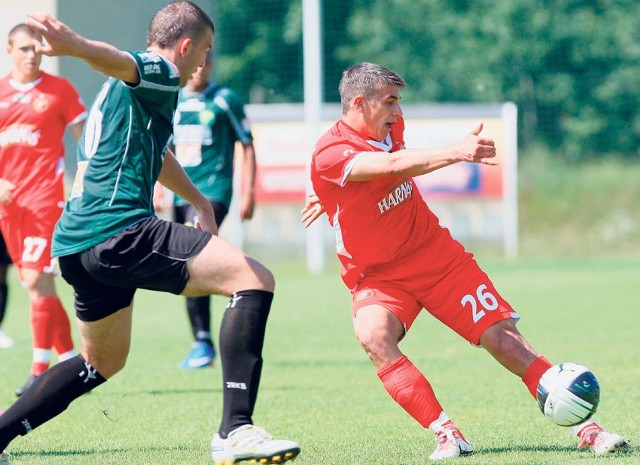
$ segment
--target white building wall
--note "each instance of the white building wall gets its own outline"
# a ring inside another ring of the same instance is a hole
[[[11,68],[11,62],[6,52],[7,38],[9,32],[16,24],[27,21],[26,12],[39,12],[43,11],[55,15],[57,10],[57,0],[0,0],[0,43],[2,46],[2,51],[0,54],[0,74],[5,75]],[[58,74],[58,58],[43,57],[42,65],[42,69],[53,74]]]

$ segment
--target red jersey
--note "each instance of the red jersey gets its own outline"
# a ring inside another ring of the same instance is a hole
[[[349,182],[347,178],[356,161],[368,152],[393,152],[404,148],[404,121],[400,118],[384,142],[369,140],[340,120],[319,139],[312,157],[311,168],[311,178],[314,190],[327,214],[335,233],[338,256],[343,266],[342,275],[346,285],[351,288],[356,284],[367,266],[389,262],[409,254],[426,241],[432,228],[439,228],[437,220],[424,201],[413,179],[391,176],[378,178],[367,181]]]
[[[66,79],[48,74],[41,71],[38,80],[27,84],[20,84],[8,75],[0,80],[0,177],[11,182],[16,186],[12,193],[12,203],[0,206],[0,217],[6,217],[23,208],[36,209],[43,206],[64,202],[64,154],[63,137],[66,126],[74,124],[85,118],[87,113],[78,93]]]

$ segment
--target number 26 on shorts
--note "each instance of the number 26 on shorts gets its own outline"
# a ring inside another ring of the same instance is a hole
[[[475,296],[470,294],[465,295],[461,300],[461,304],[464,308],[469,304],[472,315],[473,321],[476,324],[480,319],[486,315],[486,311],[492,311],[497,309],[499,305],[496,297],[491,292],[487,290],[487,284],[480,284],[476,290]]]

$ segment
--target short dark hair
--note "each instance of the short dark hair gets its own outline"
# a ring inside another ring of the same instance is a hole
[[[358,95],[362,95],[365,99],[370,100],[374,99],[383,88],[392,85],[402,88],[406,86],[405,81],[394,72],[378,64],[364,62],[352,66],[344,71],[339,86],[339,91],[341,99],[343,113],[346,113],[350,108],[352,102]]]
[[[200,39],[205,32],[209,29],[213,32],[215,27],[209,16],[199,7],[194,3],[190,1],[177,1],[167,5],[156,12],[153,17],[150,23],[147,34],[147,46],[157,46],[163,49],[169,48],[175,45],[181,37],[186,35],[196,40]]]
[[[8,43],[10,46],[13,45],[13,37],[18,33],[24,33],[42,42],[42,35],[37,31],[27,24],[25,23],[19,23],[10,30],[8,36]]]

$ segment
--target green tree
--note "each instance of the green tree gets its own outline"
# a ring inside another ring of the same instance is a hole
[[[356,62],[375,61],[396,71],[409,82],[404,94],[407,102],[515,102],[519,110],[519,133],[521,146],[545,145],[570,159],[606,154],[616,154],[638,158],[640,145],[640,32],[636,24],[640,11],[640,3],[633,0],[510,0],[323,0],[322,5],[325,101],[338,102],[337,86],[343,69]],[[238,90],[245,100],[258,103],[303,102],[302,0],[217,0],[215,21],[218,28],[216,42],[218,80]]]
[[[303,93],[301,23],[301,1],[279,0],[220,0],[216,3],[217,17],[213,19],[218,27],[214,46],[216,59],[216,77],[220,82],[233,88],[247,101],[262,103],[273,103],[302,101]]]
[[[640,97],[637,72],[640,57],[635,19],[640,11],[640,4],[632,1],[584,1],[550,0],[535,2],[516,0],[505,2],[482,0],[467,1],[426,0],[358,1],[348,24],[350,40],[338,50],[343,60],[380,62],[399,72],[410,84],[405,94],[410,101],[515,101],[519,108],[521,144],[542,143],[561,151],[572,158],[597,154],[616,153],[637,156],[640,143],[638,108]]]
[[[238,91],[246,101],[257,103],[303,102],[303,83],[303,59],[302,0],[242,0],[219,0],[216,4],[217,17],[216,24],[218,29],[215,47],[217,51],[217,78]],[[322,5],[322,26],[324,82],[324,93],[330,102],[339,99],[337,91],[340,73],[348,65],[336,55],[336,50],[348,40],[346,27],[353,5],[343,0],[323,0]]]

